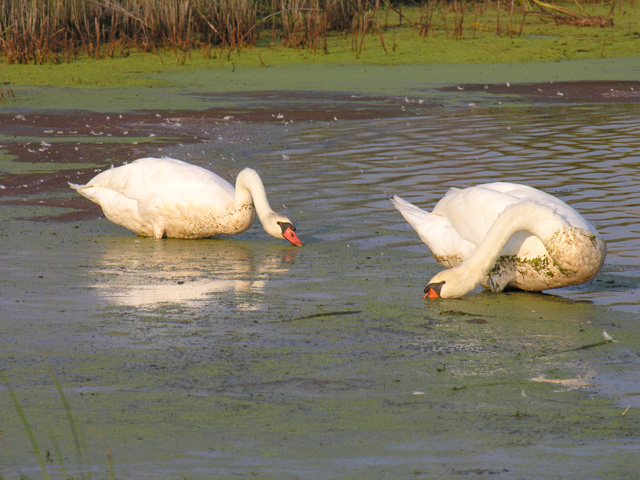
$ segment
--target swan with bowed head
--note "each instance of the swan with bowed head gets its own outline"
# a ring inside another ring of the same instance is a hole
[[[538,291],[582,283],[593,279],[604,263],[606,247],[598,232],[574,209],[552,196],[529,186],[499,182],[462,189],[453,188],[438,202],[430,214],[397,196],[390,200],[430,249],[437,262],[448,268],[434,276],[425,287],[425,298],[455,298],[464,296],[479,285],[498,293],[508,287],[531,291]]]
[[[235,187],[209,170],[179,160],[166,158],[143,158],[122,166],[104,171],[84,185],[68,184],[77,192],[100,206],[108,219],[142,236],[158,238],[178,238],[187,239],[206,238],[218,235],[230,235],[242,233],[252,225],[257,214],[264,229],[271,236],[288,240],[292,245],[303,246],[291,221],[285,216],[274,212],[270,207],[262,180],[255,170],[246,168],[238,174]]]

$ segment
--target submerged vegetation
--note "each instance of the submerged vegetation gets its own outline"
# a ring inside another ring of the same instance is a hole
[[[521,36],[526,25],[534,24],[611,27],[613,11],[624,9],[622,2],[608,4],[592,3],[584,8],[577,2],[564,6],[537,0],[428,0],[395,1],[391,0],[91,0],[12,0],[0,4],[0,52],[7,62],[23,64],[68,63],[82,55],[92,58],[125,57],[134,52],[153,52],[170,49],[183,58],[190,52],[201,51],[204,58],[227,57],[241,49],[258,45],[272,49],[279,46],[318,53],[329,53],[328,37],[336,37],[350,44],[351,54],[359,58],[362,54],[366,38],[372,36],[386,56],[396,49],[396,33],[406,28],[416,37],[441,37],[447,39],[475,38],[482,32],[501,37]],[[226,54],[217,54],[224,49]]]
[[[41,478],[47,480],[53,478],[47,465],[52,465],[62,472],[62,478],[68,478],[64,461],[65,456],[52,431],[48,442],[52,444],[51,450],[42,450],[34,427],[31,423],[20,401],[16,392],[9,381],[4,371],[0,370],[0,379],[17,413],[24,430],[28,437],[32,453],[39,467]],[[68,422],[76,457],[77,463],[74,468],[78,469],[79,478],[84,479],[92,478],[86,462],[86,456],[82,432],[77,423],[73,410],[53,369],[47,364],[47,368]],[[9,442],[0,435],[0,440],[13,465],[22,480],[29,478],[21,469],[9,446]],[[107,459],[109,470],[108,479],[115,480],[113,460],[109,446],[107,448]],[[0,473],[0,480],[5,479]],[[9,465],[1,465],[5,468]]]

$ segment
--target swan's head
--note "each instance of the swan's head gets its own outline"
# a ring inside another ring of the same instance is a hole
[[[458,298],[465,295],[478,285],[478,281],[470,277],[469,272],[457,267],[440,272],[430,280],[424,290],[425,294],[423,298],[435,299],[436,298]]]
[[[264,230],[270,235],[276,238],[283,238],[287,240],[292,244],[296,246],[303,246],[302,242],[295,233],[295,228],[291,222],[286,216],[274,213],[271,213],[263,223]]]

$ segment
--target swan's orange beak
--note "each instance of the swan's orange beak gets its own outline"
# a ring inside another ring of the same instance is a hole
[[[283,237],[287,240],[292,244],[296,246],[303,246],[303,243],[299,238],[291,227],[287,227],[283,232]]]
[[[423,299],[428,299],[426,298],[433,299],[440,298],[439,294],[432,288],[428,288],[426,291],[424,296]]]
[[[436,299],[441,297],[441,292],[442,286],[447,282],[443,281],[438,283],[431,283],[426,286],[424,290],[425,294],[423,299]]]

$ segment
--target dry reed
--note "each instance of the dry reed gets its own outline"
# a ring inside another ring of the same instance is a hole
[[[440,10],[446,34],[458,39],[463,37],[464,12],[468,8],[478,9],[477,0],[472,3],[468,0],[5,0],[0,5],[0,53],[10,63],[69,62],[81,53],[96,58],[128,55],[131,50],[150,51],[170,48],[180,56],[198,48],[208,56],[214,46],[229,48],[229,52],[255,44],[262,32],[270,32],[272,42],[297,49],[306,48],[314,52],[327,52],[327,34],[332,31],[351,36],[353,52],[357,57],[361,55],[368,33],[376,33],[386,54],[383,32],[406,21],[421,35],[430,35],[435,11]],[[515,34],[513,20],[515,0],[485,0],[480,3],[496,7],[496,34],[502,35],[501,10],[506,10],[509,17],[509,35]],[[420,6],[420,19],[415,23],[402,13],[402,3]],[[453,13],[453,32],[448,28],[447,13]],[[398,23],[390,26],[389,13],[397,14]],[[523,13],[523,22],[529,3],[525,2],[518,7]],[[535,0],[534,5],[548,5]]]

